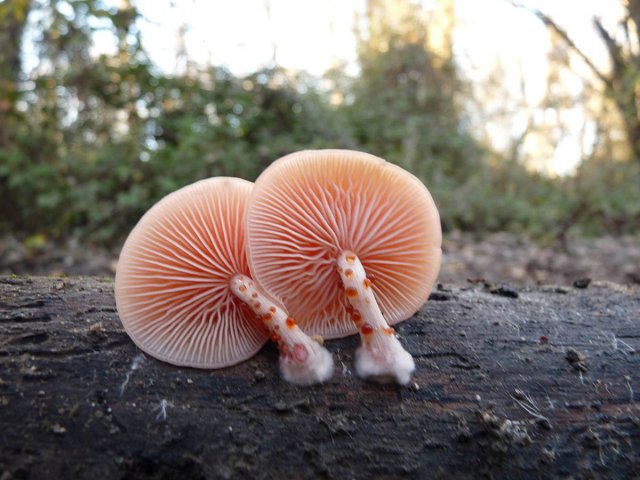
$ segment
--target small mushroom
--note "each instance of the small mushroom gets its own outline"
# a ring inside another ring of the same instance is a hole
[[[361,377],[407,384],[415,368],[412,356],[401,346],[391,325],[411,317],[428,298],[440,267],[441,251],[441,229],[438,211],[426,187],[415,177],[401,168],[369,154],[343,150],[300,151],[275,161],[257,180],[248,207],[246,233],[250,266],[253,277],[273,296],[286,304],[307,334],[335,338],[359,332],[363,343],[356,353],[356,371]]]
[[[333,373],[333,359],[326,349],[302,332],[295,322],[280,305],[271,300],[250,277],[245,248],[244,228],[246,208],[253,184],[239,179],[222,177],[203,180],[183,188],[163,198],[146,213],[129,235],[121,252],[116,274],[115,293],[118,311],[125,330],[139,348],[154,357],[175,365],[203,368],[221,368],[236,364],[254,355],[270,337],[279,344],[281,373],[286,380],[299,384],[310,384],[327,380]]]

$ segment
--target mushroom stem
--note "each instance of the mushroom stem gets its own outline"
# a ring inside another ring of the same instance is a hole
[[[412,356],[402,347],[393,329],[387,323],[379,307],[363,266],[358,257],[352,251],[343,251],[337,261],[338,270],[345,288],[345,293],[351,306],[351,317],[358,329],[361,337],[362,343],[356,352],[355,368],[360,377],[384,383],[394,381],[403,385],[408,384],[415,369],[415,365]]]
[[[326,381],[333,375],[334,365],[332,356],[321,344],[304,333],[298,326],[295,320],[291,317],[281,308],[276,305],[257,289],[253,281],[245,275],[237,274],[230,279],[230,288],[233,293],[253,310],[256,315],[262,320],[272,335],[272,340],[277,343],[280,351],[280,369],[285,380],[300,385],[309,385]]]

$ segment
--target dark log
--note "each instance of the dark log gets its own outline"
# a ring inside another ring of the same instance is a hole
[[[337,361],[337,374],[328,384],[304,388],[285,384],[277,370],[277,351],[271,344],[246,363],[220,371],[200,371],[167,365],[141,354],[123,331],[115,310],[112,279],[0,278],[0,479],[43,479],[312,478],[574,478],[637,478],[640,474],[640,289],[593,281],[585,288],[561,287],[501,288],[482,282],[460,287],[441,288],[416,316],[396,327],[404,344],[416,359],[415,383],[408,387],[364,383],[353,374],[353,354],[358,338],[327,342]]]

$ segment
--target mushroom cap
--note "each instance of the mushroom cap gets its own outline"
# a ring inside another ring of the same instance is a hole
[[[221,368],[235,364],[254,355],[268,339],[268,333],[249,308],[230,291],[229,278],[238,273],[249,274],[245,248],[244,228],[246,208],[253,184],[237,178],[218,177],[200,181],[169,194],[153,206],[142,218],[128,236],[121,252],[116,272],[115,293],[117,307],[124,329],[139,348],[154,357],[175,365],[203,368]]]
[[[341,251],[350,250],[358,256],[372,284],[379,305],[388,323],[394,324],[410,317],[426,302],[439,271],[441,255],[441,230],[439,214],[430,193],[416,177],[399,167],[367,153],[344,150],[319,150],[293,153],[276,161],[256,180],[247,211],[246,235],[249,260],[252,276],[264,289],[283,303],[308,334],[336,338],[356,333],[356,328],[348,313],[348,304],[337,269],[336,260]]]

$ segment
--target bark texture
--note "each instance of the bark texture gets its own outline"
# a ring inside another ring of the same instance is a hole
[[[169,366],[141,354],[123,331],[115,309],[112,279],[0,277],[0,479],[102,478],[121,479],[238,478],[522,478],[637,478],[640,474],[640,289],[611,284],[582,282],[577,287],[538,287],[522,290],[479,283],[439,288],[415,317],[397,326],[403,344],[416,360],[415,384],[406,388],[362,382],[351,372],[357,337],[327,343],[338,364],[336,374],[328,384],[305,388],[285,384],[277,370],[277,350],[270,345],[248,362],[220,371],[200,371]]]

